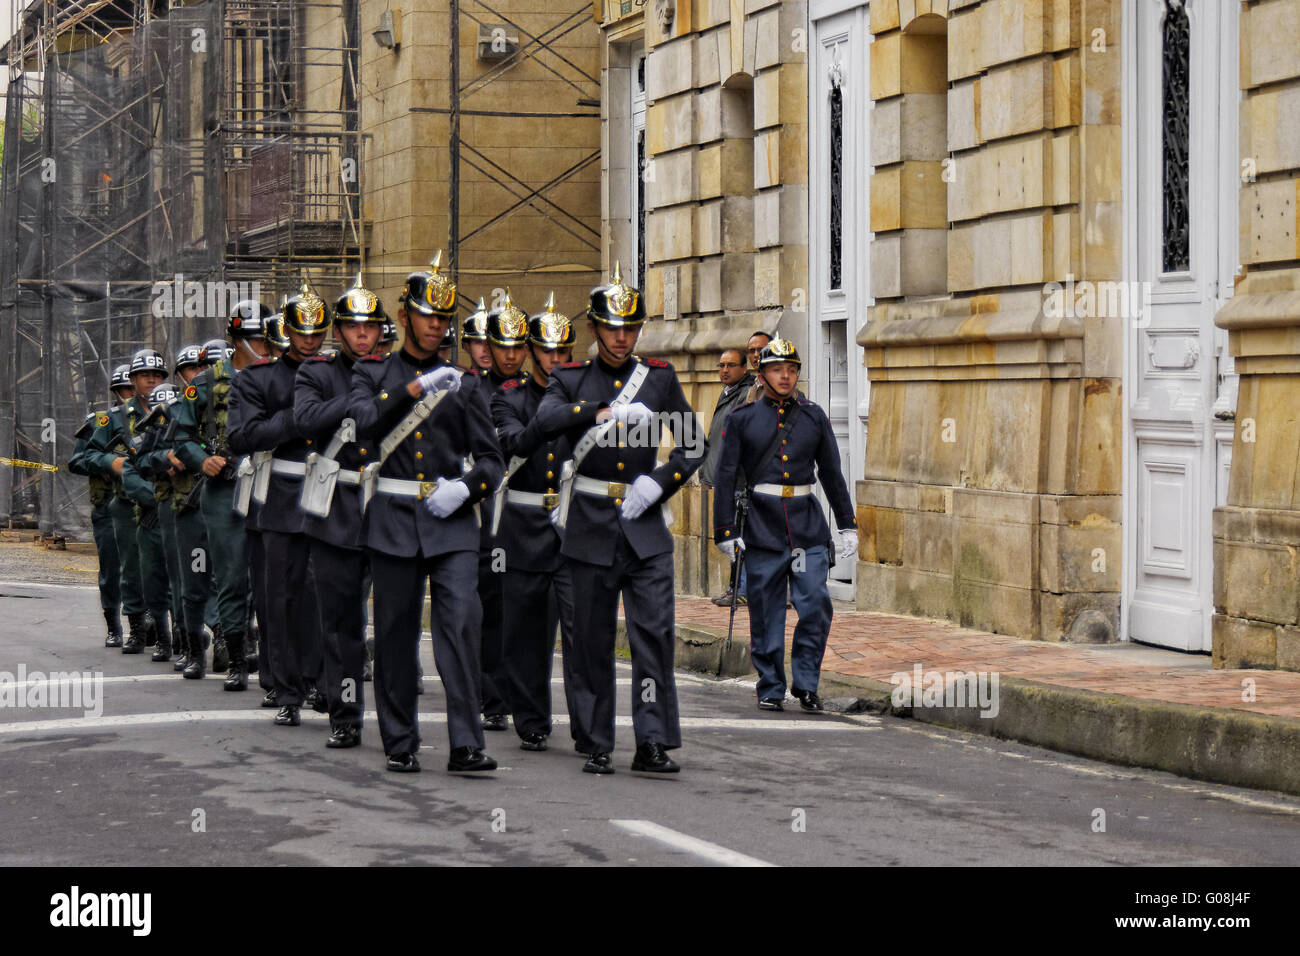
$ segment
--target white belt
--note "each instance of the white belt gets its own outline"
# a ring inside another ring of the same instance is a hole
[[[390,478],[381,476],[376,481],[376,491],[382,493],[396,496],[422,498],[426,497],[433,491],[437,484],[437,480],[429,481],[420,481]]]
[[[337,474],[337,482],[346,485],[359,485],[361,476],[360,471],[341,469]]]
[[[810,484],[800,485],[786,485],[766,483],[761,483],[754,487],[754,493],[785,498],[809,496],[812,492],[814,487]]]
[[[305,462],[297,462],[273,458],[271,464],[271,470],[273,474],[276,474],[299,477],[304,477],[306,469]]]
[[[507,490],[506,498],[509,503],[528,506],[544,508],[548,511],[553,510],[559,504],[559,493],[537,493],[511,490]]]
[[[579,475],[574,478],[574,490],[588,495],[620,499],[625,498],[629,485],[621,482],[609,482],[590,478]]]

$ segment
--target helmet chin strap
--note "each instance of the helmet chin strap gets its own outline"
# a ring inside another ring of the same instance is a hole
[[[247,338],[241,337],[235,339],[235,346],[236,351],[242,351],[245,356],[251,361],[259,361],[264,357],[252,349]]]

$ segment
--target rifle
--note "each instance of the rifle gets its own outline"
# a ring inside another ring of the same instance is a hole
[[[731,646],[737,602],[737,594],[744,557],[744,548],[738,548],[733,561],[730,586],[731,599],[728,632],[724,648],[724,653],[729,652]],[[747,491],[737,490],[735,494],[735,507],[737,515],[737,538],[743,540],[748,508],[748,496]]]

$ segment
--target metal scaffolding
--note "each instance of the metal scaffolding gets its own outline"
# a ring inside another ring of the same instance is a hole
[[[326,288],[341,287],[363,257],[367,228],[361,220],[362,149],[357,91],[359,0],[275,2],[271,0],[38,0],[24,10],[5,51],[9,65],[0,206],[0,456],[51,467],[66,463],[85,410],[106,404],[110,371],[139,347],[153,346],[170,358],[182,344],[221,334],[229,304],[250,292],[271,303],[306,276]],[[89,525],[85,482],[64,472],[0,464],[0,520],[36,520],[46,534],[82,530]]]

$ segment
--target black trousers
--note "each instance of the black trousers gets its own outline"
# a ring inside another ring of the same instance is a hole
[[[117,612],[121,605],[121,572],[116,539],[114,533],[112,511],[112,496],[92,509],[92,529],[99,561],[98,581],[102,610]]]
[[[494,559],[491,551],[480,551],[478,559],[478,591],[482,612],[478,619],[481,663],[481,712],[485,715],[509,715],[512,710],[509,694],[510,680],[506,664],[503,639],[503,572],[493,570]],[[470,629],[475,624],[471,620]]]
[[[371,550],[369,554],[373,579],[375,638],[373,685],[381,737],[386,754],[415,753],[420,747],[417,707],[417,656],[426,579],[430,585],[431,603],[430,619],[434,658],[445,692],[450,747],[484,747],[484,739],[479,716],[480,666],[477,631],[466,625],[468,615],[480,614],[477,593],[477,553],[472,551],[456,551],[432,557],[397,558]]]
[[[674,672],[674,621],[673,554],[669,552],[640,560],[620,532],[612,566],[596,565],[565,557],[557,575],[564,657],[569,663],[566,678],[573,683],[568,695],[576,744],[581,752],[611,752],[614,748],[616,677],[614,656],[618,603],[621,592],[632,661],[632,712],[636,743],[658,742],[668,749],[680,747],[680,724]]]
[[[258,682],[263,690],[270,691],[275,689],[272,671],[270,640],[267,627],[265,593],[265,553],[261,531],[248,530],[246,534],[246,549],[248,561],[248,580],[252,598],[248,603],[246,617],[256,616],[260,638],[258,649]],[[246,624],[245,639],[251,639],[254,630]]]
[[[312,575],[315,583],[323,659],[324,676],[321,688],[327,695],[331,723],[362,727],[364,713],[363,670],[365,661],[364,578],[365,554],[360,549],[345,549],[311,537],[310,550]]]
[[[504,575],[504,591],[509,600],[503,601],[502,626],[505,665],[515,729],[520,736],[530,733],[550,734],[552,730],[551,679],[559,606],[555,591],[561,585],[554,573],[508,570]],[[568,661],[565,657],[566,689],[568,685]]]
[[[265,568],[263,579],[266,632],[269,636],[269,662],[272,682],[279,706],[300,705],[306,694],[306,683],[315,676],[321,657],[318,619],[310,577],[310,539],[301,534],[263,530],[261,534]]]

